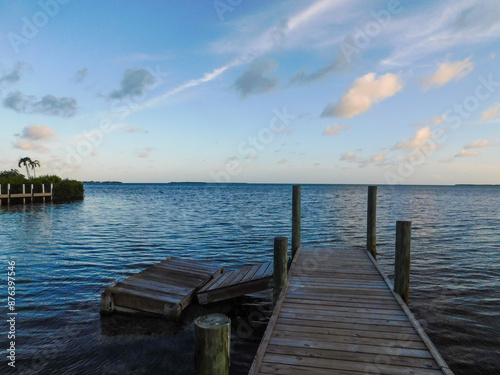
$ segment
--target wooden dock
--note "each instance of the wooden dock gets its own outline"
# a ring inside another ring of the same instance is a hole
[[[50,192],[45,192],[45,185],[43,184],[41,185],[42,193],[35,193],[33,184],[31,184],[31,191],[26,193],[26,184],[22,184],[22,193],[11,193],[11,187],[9,183],[7,186],[7,192],[4,194],[2,194],[2,187],[0,184],[0,207],[4,200],[9,206],[12,199],[22,199],[24,205],[28,201],[32,203],[35,201],[35,198],[42,198],[44,203],[48,197],[52,201],[54,196],[53,191],[53,184],[50,184]]]
[[[159,315],[168,319],[176,320],[180,318],[182,312],[193,300],[197,291],[211,280],[225,272],[223,267],[205,262],[201,262],[173,257],[169,257],[165,260],[146,269],[106,289],[101,296],[101,313],[107,313],[118,312],[132,314],[141,314],[146,313]]]
[[[272,261],[248,266],[233,271],[229,271],[215,278],[199,290],[197,294],[198,302],[204,304],[224,300],[272,288],[273,266]]]
[[[391,284],[370,253],[365,250],[351,250],[328,248],[304,248],[300,247],[291,265],[288,284],[279,297],[249,374],[350,374],[453,374],[399,295],[393,292]]]

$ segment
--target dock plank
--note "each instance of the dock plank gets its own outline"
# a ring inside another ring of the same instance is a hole
[[[225,268],[217,265],[178,258],[170,257],[165,260],[156,264],[105,289],[101,296],[101,313],[107,313],[118,312],[139,314],[143,313],[160,315],[166,318],[175,320],[179,319],[182,312],[192,301],[197,291],[206,284],[223,273]]]
[[[271,288],[272,284],[272,262],[265,262],[265,263],[248,266],[243,267],[239,269],[227,272],[216,280],[209,283],[199,290],[197,294],[199,304],[206,304],[257,292]]]
[[[251,368],[249,374],[381,374],[452,374],[448,367],[399,296],[394,294],[387,278],[370,254],[364,250],[341,250],[333,248],[301,248],[297,252],[290,269],[287,288],[281,293]]]

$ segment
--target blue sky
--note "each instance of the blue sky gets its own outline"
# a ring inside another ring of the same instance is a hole
[[[38,174],[55,174],[82,180],[117,180],[127,182],[214,181],[240,182],[453,184],[458,183],[500,184],[500,42],[500,9],[496,0],[384,1],[343,0],[281,1],[220,0],[199,2],[147,1],[105,1],[43,0],[39,1],[3,1],[0,5],[0,128],[0,170],[15,168],[20,157],[28,156],[41,162]]]

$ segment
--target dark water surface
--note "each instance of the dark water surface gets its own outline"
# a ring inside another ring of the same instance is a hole
[[[194,331],[192,321],[198,315],[214,311],[226,312],[232,319],[232,374],[246,374],[269,316],[269,293],[203,308],[193,307],[188,309],[182,322],[175,324],[156,319],[121,317],[99,317],[100,294],[107,286],[171,255],[220,262],[229,268],[272,259],[273,237],[291,235],[291,185],[144,184],[98,185],[87,184],[85,201],[68,204],[43,204],[0,208],[0,256],[2,272],[0,313],[2,317],[1,351],[7,353],[7,261],[16,261],[16,370],[9,369],[5,353],[0,360],[0,374],[190,374],[193,370]],[[378,261],[392,280],[396,220],[411,220],[413,224],[410,307],[455,374],[500,374],[500,187],[380,186],[378,196]],[[367,186],[329,185],[303,185],[302,190],[302,243],[360,248],[365,244]]]

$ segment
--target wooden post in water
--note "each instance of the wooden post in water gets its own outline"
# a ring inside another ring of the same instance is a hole
[[[24,195],[25,193],[25,184],[22,184],[22,194]],[[23,204],[27,203],[26,202],[25,196],[24,198],[23,196]]]
[[[34,195],[35,197],[34,193],[35,194],[34,190],[34,186],[35,185],[31,184],[31,202],[33,205],[34,201]]]
[[[43,183],[42,186],[42,193],[45,194],[45,187]],[[43,203],[45,203],[45,200],[46,202],[45,196],[43,196]]]
[[[375,260],[376,258],[376,216],[377,194],[377,186],[368,186],[368,195],[367,218],[367,249],[372,255]]]
[[[54,195],[53,188],[53,183],[51,183],[50,187],[51,185],[51,202],[53,202]]]
[[[396,241],[395,262],[394,285],[394,292],[400,295],[401,297],[408,306],[409,302],[409,292],[410,270],[411,235],[411,221],[397,221],[396,228]]]
[[[8,205],[10,206],[11,196],[11,189],[10,182],[7,186],[8,201]]]
[[[301,240],[301,185],[293,185],[292,210],[292,250],[291,248],[292,255],[292,259],[293,259],[297,250],[300,246]]]
[[[212,314],[199,317],[195,320],[195,375],[229,375],[230,359],[230,351],[231,319],[222,314]]]
[[[2,194],[2,186],[0,182],[0,197]],[[2,204],[2,198],[0,198],[0,207]]]
[[[287,285],[287,259],[288,241],[286,237],[274,237],[274,256],[273,279],[273,302],[275,305],[281,292]]]

